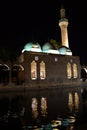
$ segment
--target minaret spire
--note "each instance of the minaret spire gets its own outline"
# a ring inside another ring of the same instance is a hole
[[[66,19],[65,10],[63,6],[64,5],[61,5],[60,14],[60,18],[62,19],[59,20],[59,24],[61,31],[61,36],[62,42],[62,46],[65,46],[69,48],[68,36],[68,32],[67,28],[69,23],[68,24],[68,19]]]
[[[61,19],[64,18],[65,18],[65,10],[63,6],[63,5],[62,3],[60,11],[60,15]]]

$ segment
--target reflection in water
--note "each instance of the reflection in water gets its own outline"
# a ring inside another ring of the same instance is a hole
[[[70,112],[72,112],[74,104],[73,103],[73,97],[72,93],[69,93],[68,102],[68,104]]]
[[[24,116],[25,110],[25,108],[23,107],[20,112],[20,116]]]
[[[77,92],[76,91],[74,96],[75,98],[75,109],[78,113],[79,107],[79,96]]]
[[[42,116],[46,116],[47,114],[47,99],[44,97],[42,97],[41,100],[41,110]]]
[[[69,129],[69,130],[73,130],[74,129],[74,125],[71,125]]]
[[[32,98],[32,110],[35,111],[37,110],[38,104],[37,99],[36,98]]]
[[[70,113],[73,112],[75,106],[75,112],[78,112],[79,108],[79,95],[76,91],[74,94],[70,93],[69,94],[68,100],[68,104],[70,112]]]
[[[82,99],[81,95],[80,97],[81,91],[75,88],[75,90],[70,88],[65,88],[67,89],[55,89],[43,91],[42,90],[38,91],[34,91],[26,92],[22,94],[14,95],[9,95],[5,97],[4,96],[0,96],[0,130],[6,126],[10,128],[7,129],[11,130],[10,129],[14,128],[14,130],[55,130],[78,130],[78,128],[76,129],[74,124],[77,122],[77,116],[80,117],[80,109],[82,108],[81,105],[81,97]],[[20,129],[16,128],[20,125]],[[17,116],[14,116],[15,112]]]
[[[32,106],[31,104],[32,110],[33,118],[37,118],[38,116],[38,109],[37,111],[38,106],[38,102],[36,98],[32,98]]]
[[[39,112],[38,105],[39,105],[38,102],[37,98],[33,97],[35,98],[32,98],[32,105],[31,103],[32,110],[33,118],[37,118],[39,114],[38,110]],[[43,117],[44,115],[44,118],[47,114],[47,99],[45,97],[41,97],[41,103],[40,101],[41,105],[40,103],[40,110]]]
[[[74,124],[71,124],[70,126],[65,129],[67,130],[74,130]]]

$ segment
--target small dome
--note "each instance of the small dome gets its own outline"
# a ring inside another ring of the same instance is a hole
[[[31,42],[27,43],[24,47],[24,51],[30,51],[37,52],[41,52],[41,48],[38,42],[34,43]]]
[[[59,51],[55,49],[55,48],[51,43],[47,42],[42,46],[42,51],[46,53],[59,54],[58,52]]]
[[[58,49],[59,53],[59,54],[66,55],[72,55],[72,53],[70,49],[65,46],[63,46]]]
[[[42,47],[42,48],[43,51],[53,49],[55,48],[48,42],[46,42]]]

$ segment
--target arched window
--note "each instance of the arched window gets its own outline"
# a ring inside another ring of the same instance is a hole
[[[35,61],[32,61],[31,64],[31,79],[33,80],[37,79],[37,65]]]
[[[77,73],[77,65],[75,64],[73,64],[73,77],[76,78],[77,78],[78,74]]]
[[[46,72],[45,67],[45,63],[42,61],[40,64],[40,79],[45,79],[46,77]]]
[[[69,62],[67,65],[67,77],[69,80],[72,76],[71,65]]]

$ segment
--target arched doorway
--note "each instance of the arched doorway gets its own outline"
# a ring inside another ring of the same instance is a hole
[[[5,64],[0,64],[0,83],[8,84],[9,82],[9,66]]]
[[[16,64],[14,65],[13,65],[11,73],[13,74],[11,74],[12,76],[12,82],[18,85],[22,84],[24,81],[24,67],[22,65],[18,65]]]
[[[82,68],[81,71],[81,78],[83,82],[87,79],[87,69],[86,68]]]

